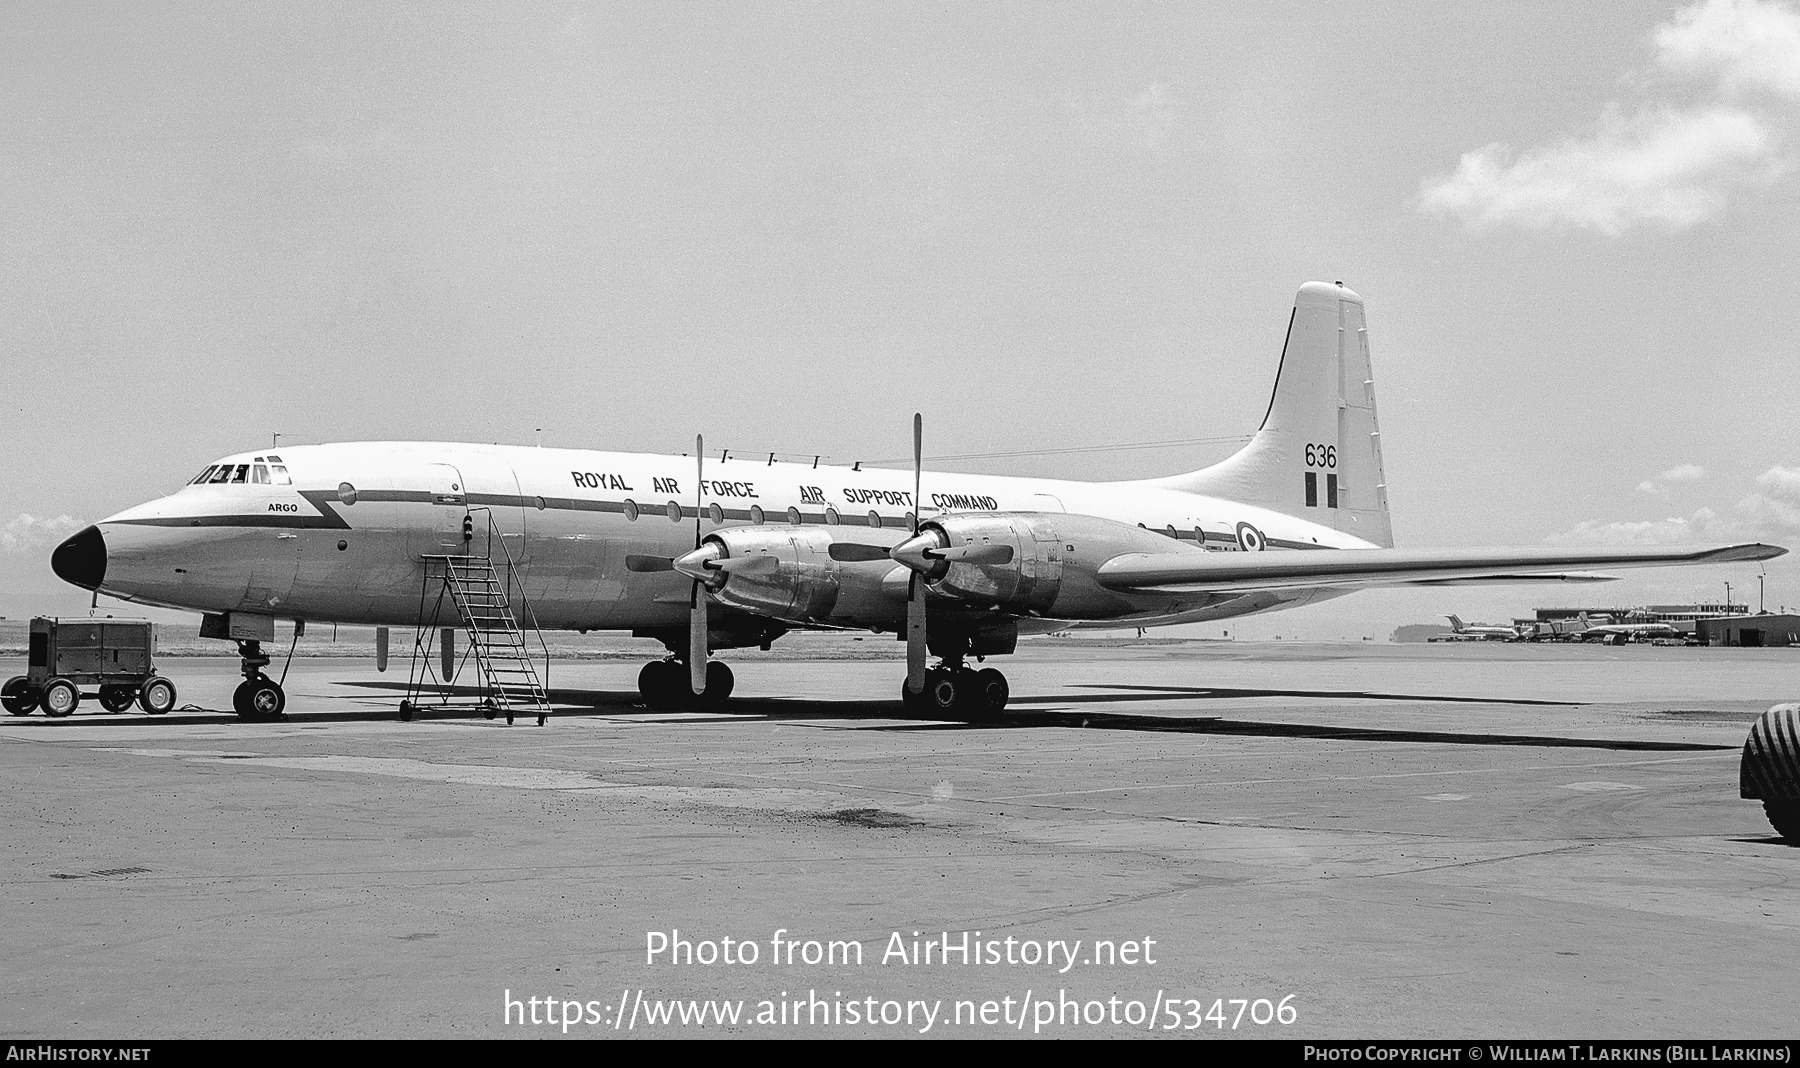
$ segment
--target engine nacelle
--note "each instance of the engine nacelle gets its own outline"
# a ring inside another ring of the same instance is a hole
[[[887,559],[844,564],[829,557],[834,542],[867,542],[868,532],[854,528],[848,536],[832,526],[803,525],[723,528],[706,536],[701,543],[707,586],[718,603],[788,622],[854,627],[892,627],[904,607],[906,583],[891,578],[907,574],[905,568]]]
[[[922,573],[933,591],[977,608],[1063,619],[1104,619],[1145,610],[1147,599],[1104,589],[1093,579],[1100,565],[1121,554],[1198,551],[1145,528],[1097,517],[1062,513],[1006,512],[956,514],[922,522],[919,535],[935,540],[939,551],[981,546],[1006,546],[1013,551],[1005,562],[989,563],[932,558],[930,550],[923,554],[932,566]]]

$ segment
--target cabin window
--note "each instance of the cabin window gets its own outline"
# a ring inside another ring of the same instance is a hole
[[[347,482],[341,482],[337,488],[337,494],[340,501],[346,505],[354,505],[357,500],[357,490],[353,485]]]
[[[547,503],[542,496],[536,496],[534,499],[535,508],[541,511],[546,509]]]
[[[707,511],[709,520],[716,525],[723,523],[725,518],[723,509],[718,503],[714,502],[709,505]]]
[[[1176,528],[1173,524],[1169,524],[1166,529],[1165,533],[1172,539],[1176,540],[1180,540],[1180,536]]]
[[[750,514],[751,522],[756,525],[761,525],[765,523],[765,514],[761,506],[753,505],[750,510]]]
[[[828,507],[824,514],[826,525],[838,525],[840,521],[840,515],[834,508]]]
[[[633,500],[628,499],[623,502],[622,510],[625,517],[628,521],[634,521],[638,518],[639,512],[638,507]]]
[[[667,503],[666,512],[671,521],[679,523],[682,518],[682,510],[681,505],[677,502],[672,500]]]
[[[871,510],[868,514],[867,519],[870,527],[879,529],[882,525],[882,521],[881,517],[877,511]]]
[[[800,525],[802,518],[799,510],[795,507],[790,506],[786,511],[786,516],[789,523],[793,525]]]

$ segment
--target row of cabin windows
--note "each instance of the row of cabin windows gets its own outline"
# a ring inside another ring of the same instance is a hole
[[[255,457],[251,463],[210,465],[190,481],[189,485],[220,484],[289,485],[293,482],[286,468],[277,456]]]

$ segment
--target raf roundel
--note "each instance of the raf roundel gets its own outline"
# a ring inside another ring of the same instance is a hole
[[[1242,551],[1251,552],[1263,551],[1266,547],[1266,539],[1260,530],[1247,522],[1241,522],[1236,525],[1236,533],[1239,546]]]

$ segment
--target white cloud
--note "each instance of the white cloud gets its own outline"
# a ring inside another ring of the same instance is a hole
[[[1764,90],[1800,103],[1800,16],[1782,0],[1705,0],[1685,8],[1655,29],[1656,63],[1666,71],[1705,79],[1707,99],[1680,103],[1643,99],[1630,106],[1608,103],[1592,130],[1518,153],[1498,142],[1463,154],[1454,172],[1421,181],[1421,211],[1457,216],[1474,231],[1510,224],[1531,229],[1584,229],[1612,236],[1646,225],[1672,231],[1689,228],[1721,213],[1734,190],[1773,182],[1789,169],[1776,133],[1786,122],[1752,110],[1745,99],[1751,90]]]
[[[54,545],[88,524],[65,514],[50,518],[37,517],[27,513],[22,513],[0,528],[0,551],[11,553],[22,553]]]
[[[1474,230],[1510,223],[1536,229],[1571,227],[1613,235],[1646,223],[1673,230],[1687,228],[1718,213],[1732,187],[1769,182],[1782,173],[1773,138],[1757,117],[1736,109],[1719,107],[1688,111],[1655,109],[1629,117],[1609,108],[1592,133],[1514,156],[1508,146],[1494,144],[1463,154],[1455,173],[1422,182],[1422,210],[1459,216]]]
[[[1765,541],[1793,547],[1800,542],[1800,467],[1774,466],[1756,478],[1753,490],[1741,498],[1727,515],[1703,506],[1688,517],[1674,517],[1652,521],[1614,521],[1588,520],[1548,539],[1551,543],[1581,545],[1660,545],[1714,542]],[[1693,465],[1683,465],[1670,471],[1684,472]]]
[[[1669,496],[1669,483],[1695,482],[1703,478],[1705,474],[1704,468],[1694,464],[1680,464],[1636,485],[1636,491],[1655,496]]]
[[[1714,78],[1722,91],[1735,96],[1754,90],[1768,90],[1800,100],[1800,13],[1774,0],[1707,0],[1682,9],[1668,22],[1658,27],[1655,36],[1659,62],[1669,70]]]

